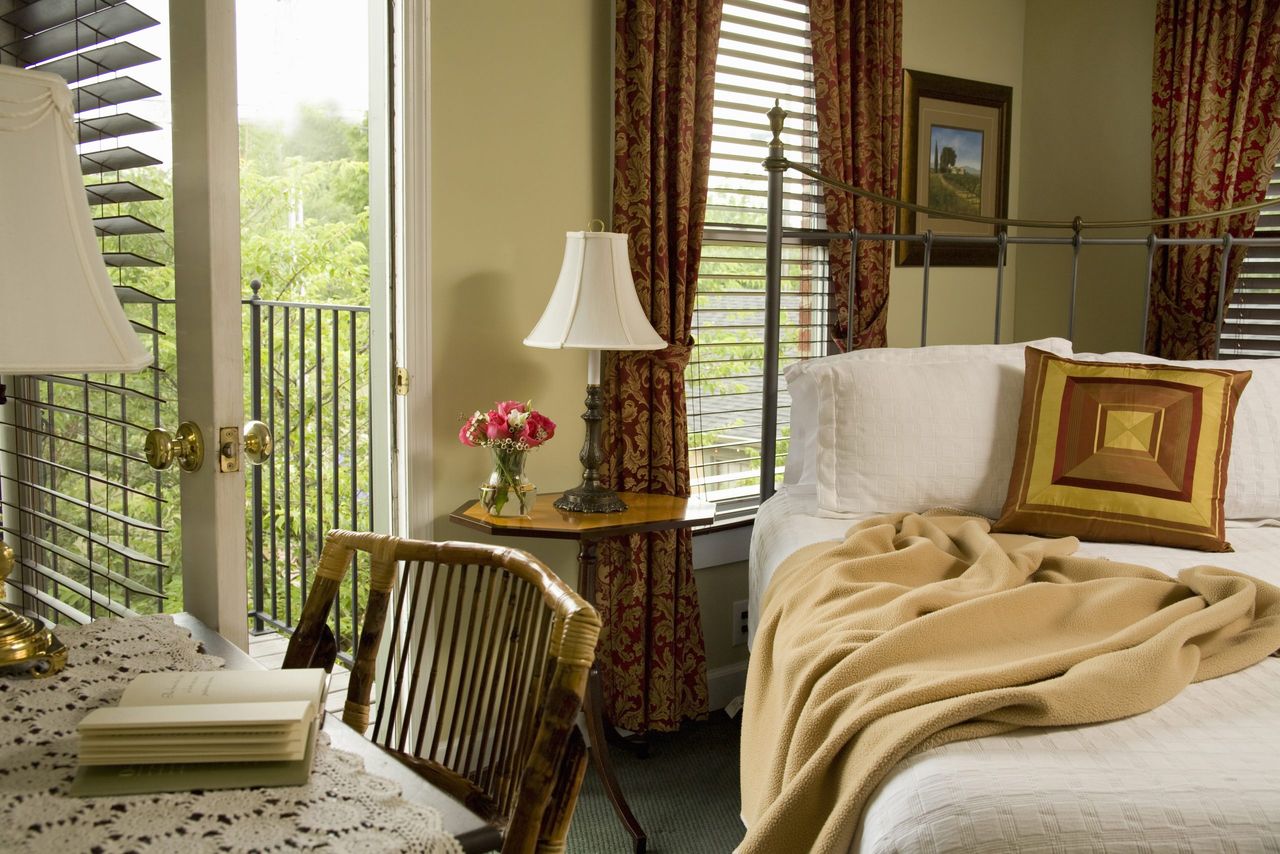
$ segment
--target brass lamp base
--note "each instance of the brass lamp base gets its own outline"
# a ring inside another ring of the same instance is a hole
[[[0,671],[17,670],[28,670],[38,677],[50,676],[62,670],[67,661],[67,648],[51,631],[31,619],[15,613],[7,607],[0,605]],[[4,543],[0,541],[0,587],[8,576],[14,564],[14,552]]]
[[[67,661],[67,649],[53,633],[29,618],[17,614],[0,604],[0,670],[17,669],[29,669],[34,676],[41,677],[50,676],[62,670]]]

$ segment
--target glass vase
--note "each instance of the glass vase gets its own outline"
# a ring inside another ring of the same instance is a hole
[[[487,481],[480,488],[480,503],[490,515],[500,517],[529,517],[537,497],[537,488],[525,475],[525,466],[528,450],[491,447],[493,469]]]

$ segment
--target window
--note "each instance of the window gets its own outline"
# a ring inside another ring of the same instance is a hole
[[[720,520],[750,516],[758,505],[762,414],[765,271],[766,174],[761,165],[771,136],[766,114],[777,99],[789,115],[783,137],[789,159],[817,165],[816,112],[806,3],[795,0],[726,0],[718,53],[708,201],[693,330],[695,345],[686,376],[692,494],[717,503]],[[825,247],[792,242],[784,245],[780,371],[797,360],[824,355],[827,303]],[[822,194],[816,182],[789,173],[784,183],[784,226],[791,228],[825,229]],[[780,478],[786,454],[790,407],[784,384],[780,382],[777,469]]]
[[[1225,317],[1220,346],[1221,356],[1280,357],[1280,246],[1250,246],[1247,252],[1239,278]],[[1262,210],[1258,220],[1254,237],[1280,238],[1280,206]],[[1267,199],[1280,198],[1280,164],[1278,164],[1268,187]]]

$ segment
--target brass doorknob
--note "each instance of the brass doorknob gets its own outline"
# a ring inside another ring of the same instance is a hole
[[[156,470],[168,469],[176,458],[181,469],[187,472],[196,472],[201,466],[204,459],[204,441],[199,427],[194,422],[182,422],[176,430],[176,435],[159,428],[151,430],[147,435],[145,443],[145,455],[148,463]]]
[[[246,461],[252,465],[259,466],[269,459],[274,449],[274,442],[272,434],[268,426],[261,421],[251,420],[244,424],[242,439],[243,449]]]

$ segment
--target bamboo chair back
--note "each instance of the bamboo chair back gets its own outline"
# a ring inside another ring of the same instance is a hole
[[[370,590],[343,713],[344,722],[363,733],[372,721],[371,739],[503,831],[503,851],[562,851],[585,768],[585,749],[576,722],[601,625],[595,610],[536,558],[520,550],[469,543],[413,541],[373,534],[336,530],[328,533],[314,582],[286,654],[284,667],[331,667],[335,650],[325,628],[326,619],[356,550],[370,553]],[[379,652],[385,646],[381,671],[376,673]]]

